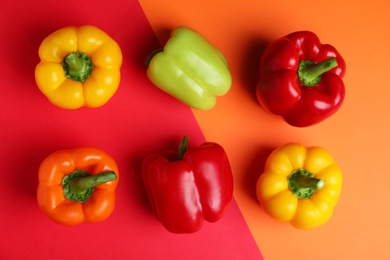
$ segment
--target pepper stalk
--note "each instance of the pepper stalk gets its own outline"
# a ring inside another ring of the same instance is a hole
[[[72,52],[66,56],[62,64],[65,74],[66,77],[76,81],[83,82],[90,77],[91,74],[94,68],[94,66],[90,58],[86,53],[80,52]]]
[[[91,175],[84,171],[80,170],[75,170],[75,171],[67,175],[63,178],[62,182],[64,193],[65,198],[69,199],[69,200],[83,203],[87,201],[92,195],[95,187],[104,183],[118,179],[114,171],[110,171],[97,174]]]
[[[336,58],[332,57],[331,58],[324,60],[320,62],[309,61],[307,60],[302,60],[299,65],[298,72],[298,76],[301,83],[306,86],[318,86],[321,80],[321,75],[338,66],[338,64],[336,60]]]
[[[187,151],[188,147],[188,136],[184,136],[182,139],[178,149],[178,160],[182,160],[185,152]]]
[[[322,189],[325,184],[326,181],[321,179],[315,178],[313,174],[309,172],[302,168],[301,168],[292,172],[288,178],[288,184],[290,189],[293,193],[294,195],[300,199],[307,198],[311,198],[313,194],[318,190],[316,189]]]

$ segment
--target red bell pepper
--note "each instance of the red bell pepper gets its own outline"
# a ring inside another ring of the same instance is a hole
[[[173,233],[193,233],[201,229],[205,220],[209,222],[215,222],[222,218],[225,213],[232,198],[233,190],[233,179],[230,165],[226,154],[224,150],[220,145],[211,142],[207,142],[198,147],[187,150],[188,137],[184,137],[179,147],[179,152],[167,151],[157,154],[153,154],[146,157],[143,162],[142,169],[143,180],[150,204],[153,212],[157,218],[167,230]]]
[[[342,79],[345,75],[346,65],[344,60],[333,46],[326,44],[321,44],[320,40],[313,32],[307,31],[297,31],[274,41],[269,44],[262,55],[260,67],[260,78],[257,87],[257,98],[262,107],[267,111],[273,114],[282,116],[286,122],[293,126],[300,127],[306,127],[319,123],[332,115],[339,109],[343,102],[345,94],[345,88]]]

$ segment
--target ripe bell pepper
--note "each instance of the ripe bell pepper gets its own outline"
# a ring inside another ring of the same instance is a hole
[[[216,102],[216,96],[221,96],[226,94],[230,89],[232,82],[231,76],[226,59],[221,52],[196,31],[184,26],[181,26],[172,31],[171,37],[163,49],[158,50],[154,52],[148,57],[147,62],[148,67],[147,72],[148,77],[154,85],[184,103],[191,107],[202,110],[208,110],[215,106]]]
[[[342,184],[342,172],[332,157],[330,153],[323,148],[314,146],[306,148],[305,146],[295,143],[289,143],[273,151],[268,158],[265,165],[264,171],[260,176],[258,180],[256,190],[258,199],[265,211],[274,218],[283,222],[289,222],[295,227],[299,229],[312,229],[324,224],[329,220],[338,201],[341,192]]]
[[[122,55],[120,47],[111,37],[101,30],[93,26],[87,25],[79,27],[65,27],[54,32],[44,39],[39,48],[39,53],[40,61],[35,70],[35,77],[38,87],[51,102],[59,107],[67,109],[76,109],[83,106],[92,107],[99,107],[105,104],[115,94],[120,82],[120,69],[122,62]]]
[[[211,142],[207,142],[198,147],[187,150],[187,146],[188,138],[184,137],[179,148],[179,152],[171,151],[167,151],[157,154],[153,154],[146,157],[143,162],[142,169],[143,180],[151,207],[153,212],[158,219],[167,230],[173,233],[192,233],[201,229],[205,220],[209,222],[215,222],[222,218],[225,213],[232,198],[233,190],[233,178],[229,162],[226,154],[224,150],[220,145]]]
[[[272,42],[267,46],[261,58],[260,71],[260,78],[257,87],[257,98],[262,107],[270,113],[282,116],[287,123],[293,126],[300,127],[306,127],[319,123],[332,115],[339,109],[343,102],[345,94],[345,88],[342,79],[344,77],[346,67],[345,62],[338,52],[333,46],[326,44],[321,44],[319,39],[314,33],[307,31],[299,31],[288,35]]]
[[[39,208],[52,220],[59,223],[72,226],[84,222],[94,223],[103,221],[110,216],[114,209],[115,205],[115,190],[117,186],[119,177],[118,168],[114,160],[106,153],[96,148],[88,147],[74,149],[57,151],[48,156],[40,165],[38,176],[39,182],[37,192],[37,199]]]

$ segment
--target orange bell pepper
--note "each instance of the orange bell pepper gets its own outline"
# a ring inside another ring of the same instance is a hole
[[[78,149],[63,150],[55,152],[50,155],[41,163],[38,174],[39,184],[38,182],[37,199],[39,208],[52,220],[61,224],[68,225],[74,225],[86,222],[93,223],[102,221],[109,217],[113,211],[115,206],[115,191],[118,181],[118,168],[114,160],[106,153],[96,148],[88,147],[76,148]]]

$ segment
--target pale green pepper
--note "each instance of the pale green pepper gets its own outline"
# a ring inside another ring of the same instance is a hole
[[[221,52],[197,32],[190,28],[185,26],[180,26],[172,31],[170,38],[163,49],[160,49],[151,54],[147,61],[148,67],[147,72],[148,77],[154,85],[184,103],[191,107],[202,110],[208,110],[215,106],[216,102],[216,97],[224,95],[229,91],[232,83],[232,79],[226,59]]]

